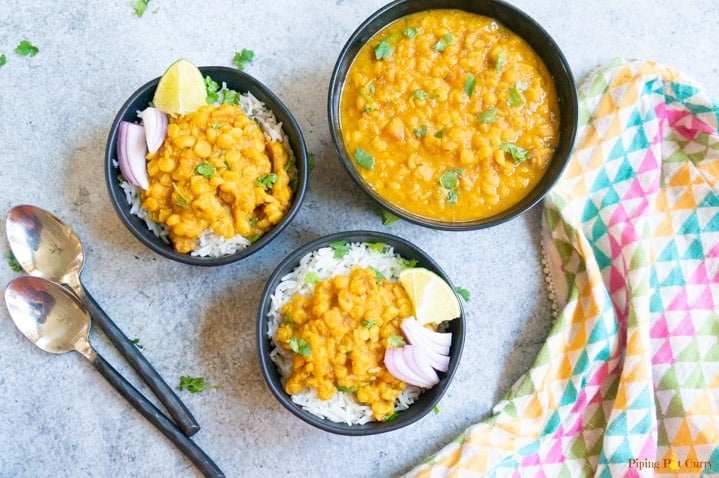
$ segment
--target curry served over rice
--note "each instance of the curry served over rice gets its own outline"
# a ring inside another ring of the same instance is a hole
[[[386,348],[393,339],[401,337],[400,321],[413,313],[412,304],[401,284],[378,277],[377,271],[368,268],[356,267],[347,275],[341,274],[315,284],[314,290],[310,296],[294,295],[280,310],[285,322],[277,328],[275,341],[288,351],[294,351],[291,374],[284,385],[286,393],[293,395],[307,388],[315,389],[320,400],[330,400],[337,392],[353,392],[358,402],[371,406],[373,420],[386,420],[395,413],[395,402],[408,385],[394,377],[383,364]]]
[[[462,11],[438,9],[412,14],[395,21],[380,31],[361,49],[350,68],[341,94],[340,113],[343,140],[358,172],[376,193],[394,205],[423,217],[452,222],[470,221],[490,216],[516,204],[538,183],[551,160],[559,138],[559,106],[554,83],[543,62],[525,41],[493,19]]]
[[[221,238],[230,239],[239,235],[251,242],[266,233],[284,217],[293,198],[288,169],[290,158],[288,152],[281,143],[267,139],[259,126],[236,104],[223,104],[218,106],[206,105],[192,113],[169,118],[166,140],[157,152],[148,154],[147,170],[150,187],[141,193],[142,205],[152,221],[166,225],[174,248],[183,254],[195,250],[197,239],[208,230]]]

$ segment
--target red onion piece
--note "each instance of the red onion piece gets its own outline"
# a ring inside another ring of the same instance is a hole
[[[147,147],[145,137],[145,131],[144,127],[138,124],[125,121],[121,121],[118,128],[117,145],[118,162],[121,173],[126,180],[135,185],[145,190],[149,188],[149,183],[146,166],[146,157]]]
[[[400,326],[407,340],[411,344],[416,345],[442,355],[449,355],[451,344],[451,333],[444,333],[434,332],[424,327],[415,319],[410,317],[404,320]]]
[[[160,147],[164,141],[166,136],[168,121],[166,114],[153,107],[148,107],[138,115],[141,117],[143,125],[145,129],[145,138],[148,150],[150,154],[154,154]]]
[[[439,382],[439,377],[432,367],[424,349],[413,345],[407,345],[403,347],[403,352],[406,358],[407,363],[411,366],[413,365],[413,370],[431,385],[429,388]]]
[[[409,384],[425,388],[430,388],[432,385],[416,373],[407,362],[404,351],[403,352],[404,347],[398,348],[388,348],[385,352],[384,363],[388,370],[393,376],[402,381]]]

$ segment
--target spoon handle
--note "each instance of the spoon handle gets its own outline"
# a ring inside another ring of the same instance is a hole
[[[96,324],[100,328],[158,398],[166,408],[184,434],[189,437],[196,433],[201,428],[189,410],[172,389],[163,379],[137,347],[121,330],[104,311],[91,296],[88,291],[83,288],[81,298],[89,313]]]
[[[173,443],[206,477],[224,478],[225,474],[199,446],[186,436],[156,407],[149,401],[130,383],[121,375],[101,356],[93,350],[88,354],[84,354],[94,366],[122,396],[130,402],[135,408]]]

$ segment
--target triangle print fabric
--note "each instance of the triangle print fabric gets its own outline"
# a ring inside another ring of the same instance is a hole
[[[719,109],[702,88],[674,70],[651,62],[617,60],[592,72],[580,88],[580,128],[572,157],[562,178],[545,200],[543,245],[556,308],[556,321],[532,368],[509,391],[488,420],[472,426],[433,457],[410,472],[413,477],[467,476],[514,477],[578,477],[719,476],[719,193]]]

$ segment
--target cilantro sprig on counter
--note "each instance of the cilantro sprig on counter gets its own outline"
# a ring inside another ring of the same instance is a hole
[[[22,40],[14,50],[18,55],[24,56],[33,57],[39,53],[39,48],[27,40]]]
[[[243,48],[240,52],[235,52],[232,63],[241,71],[243,71],[247,63],[249,63],[253,60],[254,56],[254,51]]]
[[[178,388],[179,391],[186,390],[192,393],[198,393],[203,391],[209,388],[221,388],[216,385],[208,385],[203,377],[181,376]]]

